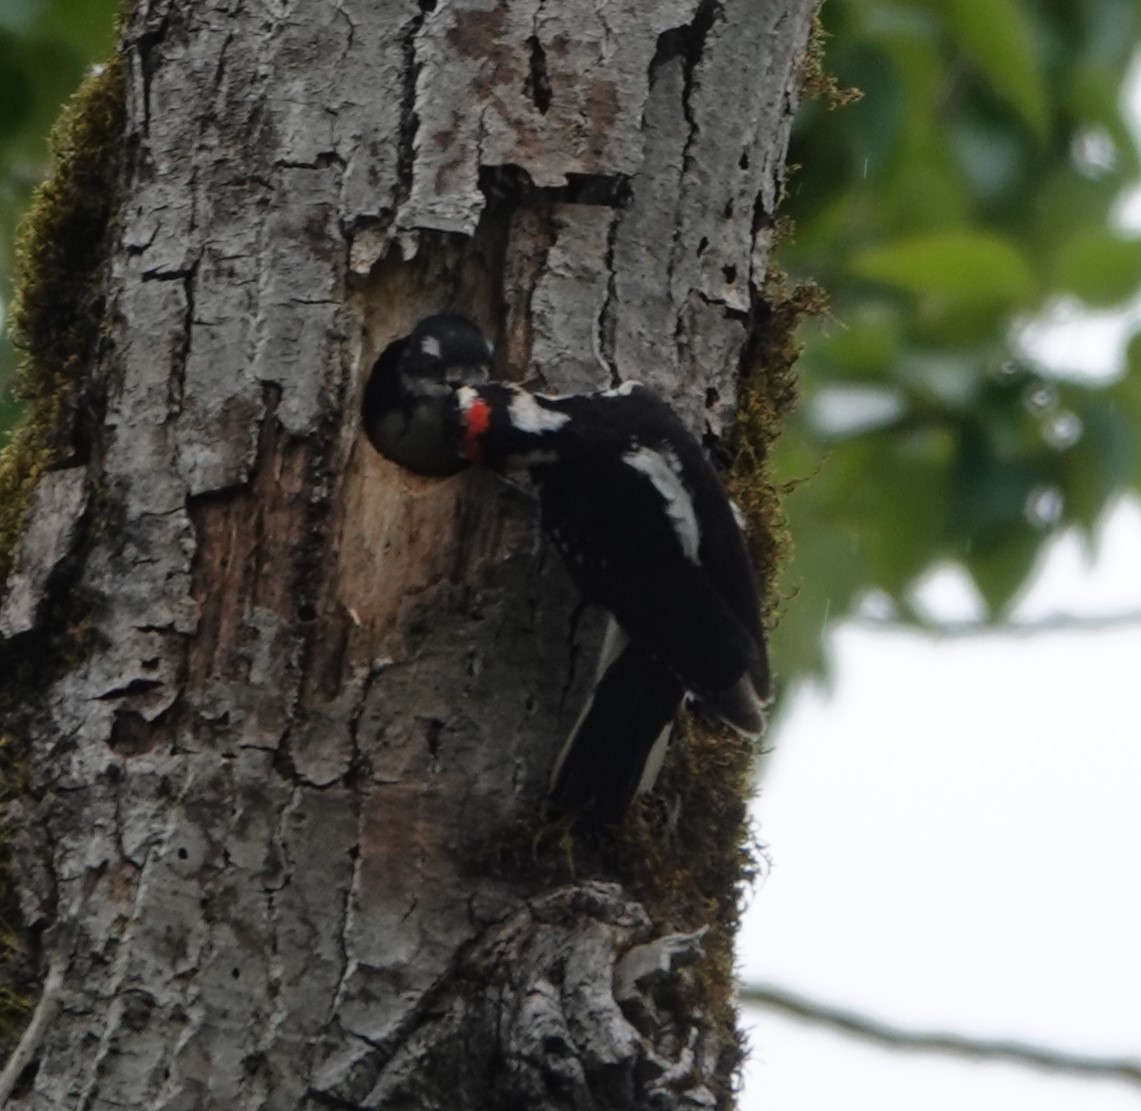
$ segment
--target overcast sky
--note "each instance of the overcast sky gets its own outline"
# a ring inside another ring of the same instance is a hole
[[[773,866],[754,894],[740,943],[744,979],[767,982],[904,1027],[1036,1042],[1074,1052],[1141,1058],[1141,729],[1141,621],[1112,629],[1047,633],[1026,640],[998,634],[940,643],[916,634],[843,626],[832,634],[837,678],[832,696],[808,687],[797,693],[775,737],[754,814]],[[973,1064],[942,1057],[883,1051],[821,1029],[752,1009],[745,1016],[754,1047],[742,1107],[747,1111],[915,1111],[1011,1111],[1138,1111],[1141,1089],[1114,1082],[1069,1079],[1008,1065]],[[1058,540],[1012,619],[1026,621],[1058,613],[1095,616],[1141,613],[1141,502],[1121,502],[1104,524],[1095,555],[1072,534]],[[1089,314],[1076,304],[1057,305],[1050,321],[1023,329],[1023,343],[1040,363],[1061,373],[1106,379],[1122,373],[1124,344],[1141,323],[1141,296],[1124,312]],[[968,619],[982,611],[965,576],[950,567],[932,576],[923,595],[943,615]],[[1117,226],[1141,232],[1140,187],[1117,206]],[[1141,63],[1134,63],[1126,94],[1141,119]]]

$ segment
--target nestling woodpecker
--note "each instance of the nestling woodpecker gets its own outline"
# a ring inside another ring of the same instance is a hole
[[[415,473],[427,475],[448,475],[463,469],[468,463],[456,450],[458,428],[454,399],[457,386],[488,382],[494,351],[477,326],[461,315],[446,313],[423,318],[410,335],[391,343],[377,359],[367,384],[362,406],[363,428],[377,451]]]
[[[543,530],[557,548],[585,599],[607,609],[618,629],[607,641],[597,685],[555,769],[551,793],[554,804],[605,820],[619,819],[641,785],[654,744],[667,733],[687,692],[709,711],[746,736],[761,732],[771,683],[755,582],[744,539],[728,496],[701,446],[665,402],[637,382],[587,395],[548,396],[482,379],[474,370],[490,362],[490,347],[475,343],[476,326],[461,327],[455,317],[429,317],[407,339],[397,374],[377,363],[365,395],[364,422],[375,447],[407,466],[427,460],[434,474],[448,473],[466,464],[482,464],[502,472],[525,467],[537,488]],[[417,347],[440,361],[421,368]]]

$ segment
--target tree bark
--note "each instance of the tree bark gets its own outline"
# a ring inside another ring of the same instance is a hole
[[[536,549],[534,511],[521,495],[476,472],[441,481],[418,478],[377,457],[357,434],[357,398],[375,354],[433,310],[465,311],[495,339],[503,374],[565,393],[637,378],[661,391],[697,432],[719,429],[764,316],[760,303],[782,164],[814,0],[666,0],[662,2],[350,0],[319,4],[142,1],[125,25],[126,155],[106,286],[105,340],[86,376],[96,398],[89,448],[40,482],[1,625],[8,660],[40,642],[48,613],[69,613],[51,665],[6,725],[26,743],[28,790],[10,815],[22,913],[52,974],[11,1108],[703,1107],[728,1102],[737,1045],[688,966],[701,962],[713,903],[613,863],[634,841],[583,840],[535,820],[553,759],[583,699],[601,622],[574,619],[575,593],[551,556]],[[638,826],[661,853],[649,866],[695,871],[703,817],[682,788]],[[735,899],[736,858],[718,897]]]

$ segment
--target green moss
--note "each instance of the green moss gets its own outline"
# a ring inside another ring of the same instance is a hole
[[[770,451],[798,397],[795,365],[801,349],[795,335],[801,320],[826,312],[827,299],[822,289],[812,281],[789,286],[784,275],[773,268],[756,311],[758,319],[753,331],[753,342],[746,353],[740,385],[736,418],[729,444],[727,488],[746,519],[746,532],[769,627],[776,621],[778,600],[776,578],[791,549],[780,499],[787,491],[775,486],[769,476]]]
[[[829,36],[822,26],[819,7],[814,14],[804,61],[801,71],[801,93],[806,98],[820,98],[830,110],[852,103],[862,98],[862,91],[853,87],[841,87],[835,76],[827,71],[824,61],[826,40]]]
[[[77,386],[95,358],[104,323],[103,280],[116,201],[123,122],[123,77],[117,59],[86,80],[65,108],[52,136],[55,169],[35,194],[16,245],[16,287],[12,310],[12,337],[23,355],[13,389],[26,413],[0,453],[0,591],[8,578],[31,494],[41,474],[52,466],[82,461],[84,449],[77,445]],[[0,649],[0,716],[20,734],[14,720],[29,709],[21,703],[21,691],[43,689],[45,675],[76,655],[84,643],[83,601],[74,592],[49,609],[35,643]],[[23,929],[5,842],[0,838],[0,1052],[17,1040],[38,990],[34,959]],[[20,796],[26,791],[23,746],[14,737],[0,736],[0,803]]]
[[[117,189],[124,114],[122,65],[116,59],[85,81],[61,114],[52,137],[54,170],[37,190],[17,240],[15,296],[12,305],[12,336],[23,357],[12,390],[26,408],[24,417],[0,453],[0,585],[7,580],[31,492],[42,472],[75,456],[74,432],[77,383],[94,356],[104,316],[102,277]]]

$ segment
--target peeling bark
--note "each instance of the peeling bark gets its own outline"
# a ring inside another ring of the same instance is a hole
[[[87,507],[86,470],[82,467],[72,467],[49,473],[38,484],[30,504],[18,561],[9,580],[7,593],[0,608],[0,639],[9,640],[34,629],[52,576],[75,544],[82,516]]]
[[[59,970],[58,1003],[8,1106],[19,1108],[707,1107],[727,1099],[726,1032],[681,1001],[701,943],[618,887],[581,881],[557,889],[486,866],[488,844],[537,811],[553,758],[580,705],[600,625],[595,614],[574,622],[575,593],[550,556],[536,550],[533,508],[485,474],[422,480],[377,457],[356,435],[362,376],[382,348],[432,310],[463,310],[495,336],[505,374],[566,392],[636,377],[659,389],[700,433],[709,396],[731,410],[742,357],[753,330],[811,4],[805,0],[614,2],[340,0],[315,6],[142,0],[127,23],[127,163],[116,248],[108,270],[108,342],[90,376],[103,385],[102,431],[87,467],[44,477],[0,625],[4,638],[35,637],[41,596],[67,590],[87,600],[83,660],[65,664],[10,723],[28,742],[30,793],[10,815],[25,921],[43,936],[43,964]]]

